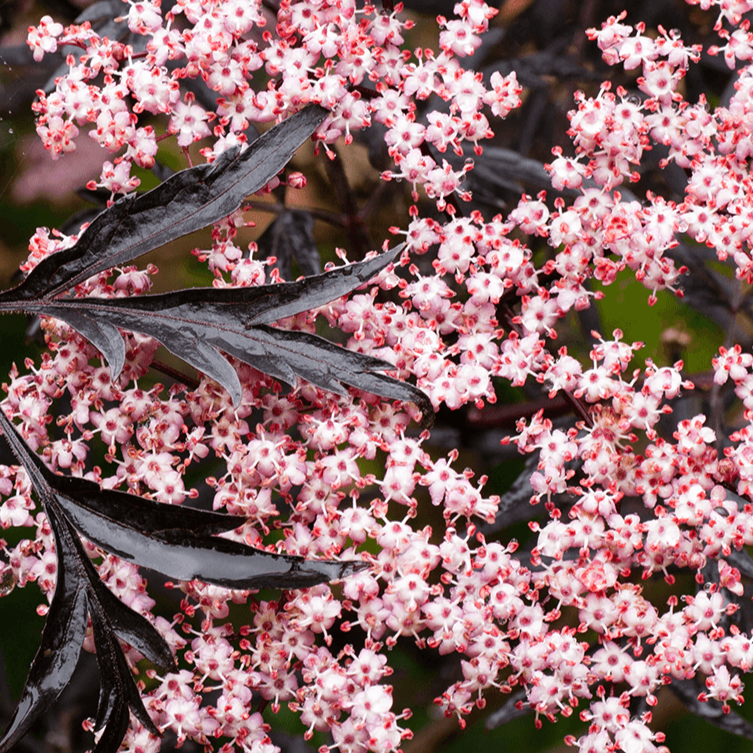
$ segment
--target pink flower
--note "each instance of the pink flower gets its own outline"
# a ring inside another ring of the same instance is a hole
[[[436,157],[481,153],[481,144],[522,100],[516,74],[483,76],[468,64],[496,11],[481,0],[458,1],[452,19],[438,18],[439,52],[407,49],[401,13],[346,2],[285,1],[275,14],[257,2],[180,0],[164,19],[157,1],[130,2],[127,25],[145,44],[140,53],[83,25],[64,28],[45,16],[27,40],[37,60],[64,42],[80,48],[51,90],[34,104],[37,132],[54,159],[73,150],[81,128],[108,152],[98,183],[114,196],[138,188],[131,166],[153,169],[162,138],[173,141],[191,159],[212,162],[230,147],[249,148],[251,130],[315,103],[329,112],[313,143],[351,167],[353,137],[377,121],[383,128],[381,179],[394,181],[392,233],[406,240],[402,258],[349,296],[278,322],[277,327],[312,335],[327,326],[340,329],[347,348],[386,360],[393,373],[424,390],[437,410],[467,410],[469,419],[512,387],[543,396],[544,409],[524,405],[510,439],[527,463],[509,496],[541,503],[531,557],[514,558],[515,543],[481,537],[475,525],[504,525],[507,499],[485,492],[486,477],[459,465],[459,449],[436,452],[438,438],[415,428],[418,407],[349,388],[335,394],[301,380],[289,389],[248,365],[234,362],[244,395],[239,407],[208,377],[195,386],[143,387],[158,344],[143,335],[126,334],[126,367],[115,381],[92,346],[61,322],[44,321],[50,352],[8,378],[6,407],[30,443],[54,469],[179,505],[199,493],[185,487],[211,460],[213,507],[243,519],[226,537],[285,555],[369,560],[373,567],[337,585],[291,590],[277,603],[195,581],[174,586],[184,593],[175,625],[158,616],[137,567],[111,558],[96,559],[102,577],[123,600],[152,621],[187,668],[143,686],[147,708],[160,728],[206,747],[267,747],[267,728],[250,709],[254,694],[298,713],[308,732],[323,731],[341,751],[396,751],[407,734],[392,706],[390,649],[400,638],[442,655],[456,654],[463,675],[436,700],[445,713],[463,718],[495,688],[524,690],[523,704],[553,720],[580,705],[589,732],[573,742],[582,751],[656,752],[664,738],[628,712],[632,695],[654,705],[660,685],[698,673],[708,676],[701,700],[742,701],[741,672],[753,667],[751,636],[723,627],[733,610],[724,593],[745,596],[740,573],[724,559],[753,542],[753,426],[753,356],[733,344],[713,358],[714,388],[740,400],[739,425],[717,452],[718,416],[688,418],[665,430],[671,402],[692,386],[682,366],[633,362],[641,343],[624,341],[623,332],[560,348],[563,324],[633,277],[647,288],[650,304],[666,290],[679,294],[685,269],[674,263],[671,250],[685,233],[735,270],[729,286],[753,280],[753,216],[750,181],[753,69],[743,64],[727,107],[685,101],[682,79],[701,54],[672,31],[625,25],[624,13],[587,32],[607,63],[635,73],[642,100],[606,82],[590,96],[577,92],[569,119],[570,146],[553,148],[548,178],[561,197],[525,196],[493,217],[483,208],[460,212],[473,166]],[[25,473],[0,468],[0,523],[30,537],[5,552],[0,569],[20,587],[35,578],[49,600],[58,573],[52,533],[42,513],[36,513]],[[211,238],[193,255],[222,288],[273,284],[280,276],[258,252],[245,206],[211,227]],[[628,185],[645,177],[645,152],[656,143],[687,179],[682,204]],[[77,288],[76,295],[123,297],[148,293],[155,269],[125,268],[98,275]],[[720,48],[728,65],[752,58],[745,2],[719,5]],[[290,172],[268,176],[252,207],[283,211],[283,191],[313,186],[305,158]],[[25,272],[77,240],[41,227],[31,240]],[[656,573],[686,591],[715,561],[718,580],[665,602],[643,580]],[[156,753],[160,742],[134,723],[126,744]],[[218,100],[198,106],[186,84],[198,79]],[[98,467],[87,464],[101,439],[108,451]],[[421,507],[430,502],[442,512],[427,526]],[[365,219],[348,210],[336,222],[355,227]],[[579,626],[555,622],[569,608],[578,612]],[[556,424],[549,410],[571,410],[570,423]],[[623,684],[623,695],[605,695],[605,683]],[[415,102],[435,97],[423,115]]]
[[[54,22],[50,16],[46,15],[41,18],[38,27],[30,26],[27,38],[27,43],[33,52],[34,60],[38,62],[42,60],[45,53],[53,53],[57,51],[57,38],[63,34],[64,29],[62,24]]]

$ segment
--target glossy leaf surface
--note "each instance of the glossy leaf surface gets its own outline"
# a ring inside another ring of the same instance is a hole
[[[33,724],[56,699],[68,684],[76,667],[86,631],[88,610],[85,580],[75,551],[66,539],[67,533],[53,524],[54,512],[50,519],[55,536],[58,555],[56,591],[47,616],[40,645],[30,669],[18,705],[4,736],[0,742],[0,753],[4,753],[14,747],[30,729]]]
[[[3,413],[0,424],[16,456],[23,464],[29,474],[36,492],[46,507],[52,506],[80,533],[107,551],[176,580],[200,580],[217,585],[240,589],[306,587],[347,576],[366,567],[364,562],[317,561],[260,550],[232,540],[215,537],[214,533],[233,530],[244,522],[244,518],[156,502],[123,492],[102,489],[95,483],[85,479],[60,476],[50,471],[36,454],[31,451]]]
[[[212,536],[241,526],[243,518],[164,504],[122,492],[104,489],[85,479],[61,476],[51,472],[29,447],[0,408],[0,429],[16,460],[25,468],[54,533],[58,563],[56,588],[44,628],[41,645],[32,664],[16,711],[0,743],[0,753],[5,753],[15,746],[70,682],[91,619],[101,682],[95,729],[104,730],[95,749],[97,753],[116,753],[129,725],[129,710],[151,731],[159,735],[144,706],[118,639],[128,642],[164,672],[176,668],[169,645],[149,621],[122,603],[101,581],[77,534],[81,534],[107,551],[180,580],[198,579],[230,588],[303,588],[356,573],[369,565],[363,562],[314,561],[258,550],[238,542]]]
[[[297,148],[309,138],[326,117],[327,111],[317,106],[309,106],[268,131],[242,152],[238,146],[221,153],[211,164],[203,164],[177,172],[151,191],[120,199],[96,218],[71,248],[56,253],[42,260],[19,286],[0,295],[0,300],[27,300],[57,297],[98,272],[126,263],[177,238],[205,227],[237,210],[246,197],[262,188],[286,165]]]
[[[343,383],[390,399],[415,402],[427,417],[433,413],[429,400],[421,390],[380,373],[394,368],[383,360],[348,350],[310,333],[277,329],[267,326],[272,322],[321,306],[348,293],[366,282],[399,257],[402,244],[376,257],[293,282],[245,288],[218,289],[214,288],[189,289],[170,293],[129,298],[98,298],[56,299],[24,304],[26,310],[55,317],[66,322],[98,348],[109,363],[113,378],[117,377],[125,361],[125,347],[119,328],[135,331],[155,338],[173,353],[222,385],[231,395],[236,406],[241,400],[242,390],[236,371],[220,353],[226,353],[290,385],[299,377],[323,389],[343,394]]]
[[[393,369],[387,362],[340,348],[323,339],[304,332],[284,332],[264,326],[327,303],[353,291],[398,258],[402,245],[371,259],[287,283],[235,289],[203,288],[129,298],[71,298],[71,289],[97,273],[128,262],[164,244],[220,220],[239,208],[244,198],[263,187],[287,164],[294,152],[323,122],[327,111],[311,105],[268,131],[242,153],[236,147],[219,155],[214,162],[176,172],[150,192],[122,198],[96,217],[73,246],[43,259],[18,286],[0,293],[0,312],[14,311],[60,318],[100,350],[116,379],[125,364],[126,350],[119,328],[153,337],[180,358],[223,386],[231,394],[234,404],[239,405],[243,393],[236,371],[223,355],[228,354],[290,385],[299,377],[323,389],[344,394],[343,383],[391,399],[415,402],[428,420],[433,414],[430,402],[421,390],[379,373]],[[287,246],[301,241],[300,254],[303,266],[313,267],[310,232],[311,218],[304,213],[288,211],[274,224],[281,229],[271,233]]]

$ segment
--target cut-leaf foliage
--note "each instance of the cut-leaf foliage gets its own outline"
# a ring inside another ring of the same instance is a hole
[[[345,384],[388,398],[417,403],[425,416],[432,416],[431,404],[425,394],[415,387],[379,373],[394,368],[385,361],[340,347],[321,337],[306,332],[282,330],[268,326],[272,322],[320,306],[349,292],[367,281],[399,256],[402,246],[376,257],[294,282],[245,288],[218,289],[214,288],[193,289],[129,298],[68,298],[23,302],[26,311],[55,317],[66,322],[99,349],[110,366],[112,377],[117,378],[125,362],[125,344],[118,329],[135,331],[153,337],[173,353],[222,385],[231,395],[235,404],[240,402],[242,390],[235,368],[220,354],[225,353],[291,385],[299,377],[321,388],[341,394]]]
[[[266,229],[257,242],[258,249],[257,258],[276,257],[274,267],[278,269],[283,279],[290,279],[293,259],[297,262],[302,274],[307,276],[319,274],[321,270],[320,256],[314,237],[314,219],[309,212],[301,210],[285,209]]]
[[[16,287],[0,293],[0,311],[17,311],[60,318],[99,349],[108,362],[114,380],[125,366],[125,345],[119,328],[152,336],[176,355],[225,387],[237,406],[243,394],[235,368],[221,355],[226,353],[290,385],[299,377],[323,389],[343,394],[343,383],[384,397],[418,404],[426,419],[434,415],[429,400],[421,390],[380,373],[394,368],[386,361],[347,350],[309,333],[274,329],[269,324],[327,303],[356,289],[398,258],[402,245],[371,259],[293,282],[242,289],[189,289],[166,294],[116,299],[71,296],[71,288],[99,272],[128,262],[164,244],[227,216],[239,207],[245,197],[266,185],[285,165],[297,147],[311,135],[327,114],[319,107],[309,107],[267,132],[242,153],[236,148],[224,152],[212,163],[177,172],[149,193],[121,199],[97,216],[75,244],[46,258]],[[295,226],[298,234],[288,235],[291,243],[307,236],[306,226],[300,219],[283,222],[282,228]],[[309,241],[296,251],[311,266]]]
[[[154,189],[142,194],[123,197],[99,215],[83,233],[75,244],[42,260],[19,286],[0,295],[0,301],[10,299],[15,301],[62,296],[77,284],[104,270],[127,263],[169,242],[207,226],[237,210],[247,196],[261,189],[284,168],[294,153],[313,133],[328,113],[318,106],[310,106],[268,131],[242,152],[238,146],[221,153],[211,164],[203,164],[177,172]]]
[[[129,643],[164,672],[176,668],[169,645],[148,620],[122,603],[101,581],[77,534],[82,534],[102,548],[132,562],[158,571],[168,577],[183,580],[198,579],[221,586],[243,589],[308,587],[355,573],[367,566],[364,562],[313,561],[259,550],[212,534],[233,530],[244,522],[243,518],[159,503],[127,493],[102,489],[90,480],[55,475],[28,446],[0,408],[0,429],[14,457],[25,469],[48,518],[55,540],[58,566],[56,588],[44,628],[41,644],[32,664],[16,711],[0,743],[0,753],[13,748],[69,683],[77,663],[90,616],[102,684],[94,729],[104,730],[94,753],[116,753],[128,728],[129,710],[151,731],[159,735],[144,706],[118,639]]]

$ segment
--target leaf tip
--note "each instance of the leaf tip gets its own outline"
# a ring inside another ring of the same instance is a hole
[[[340,566],[338,575],[336,579],[339,580],[364,571],[371,567],[371,562],[360,560],[356,560],[354,561],[344,561],[339,563]]]

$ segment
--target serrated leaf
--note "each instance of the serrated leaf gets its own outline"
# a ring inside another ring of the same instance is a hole
[[[328,114],[323,108],[311,105],[268,131],[242,152],[237,146],[220,154],[213,163],[200,165],[177,172],[151,191],[134,196],[123,197],[96,217],[73,246],[43,259],[17,288],[0,294],[0,300],[30,300],[44,296],[50,298],[62,295],[75,285],[106,269],[126,263],[177,238],[205,227],[237,210],[246,197],[265,186],[288,162],[297,148],[309,138]]]
[[[144,706],[118,638],[133,646],[163,671],[176,668],[169,645],[150,622],[118,600],[101,581],[76,532],[82,534],[102,548],[178,580],[198,579],[232,588],[301,588],[344,577],[369,566],[363,562],[308,561],[303,558],[259,550],[212,534],[231,530],[243,522],[244,518],[162,504],[122,492],[100,489],[98,485],[85,479],[60,476],[50,471],[29,447],[0,408],[0,430],[17,461],[23,465],[50,523],[55,539],[58,562],[58,580],[39,649],[31,667],[18,707],[0,743],[0,753],[5,753],[15,746],[68,684],[73,674],[91,615],[101,686],[94,728],[104,730],[94,751],[101,753],[117,753],[129,725],[129,709],[149,731],[160,734]]]
[[[116,753],[120,748],[128,728],[130,720],[128,710],[128,706],[124,704],[118,704],[115,710],[115,714],[108,723],[103,734],[99,740],[92,753]]]
[[[163,637],[147,619],[124,604],[97,578],[90,578],[91,585],[95,596],[109,618],[112,628],[119,638],[127,643],[139,652],[162,671],[169,671],[175,669],[176,663],[169,646]]]
[[[55,537],[58,560],[57,582],[54,596],[46,620],[39,648],[30,668],[17,708],[3,737],[0,741],[0,753],[4,753],[14,747],[25,735],[34,723],[57,698],[69,682],[77,665],[87,626],[87,604],[86,583],[74,550],[64,538],[67,534],[65,530],[53,524],[54,514],[49,518]]]
[[[296,147],[314,131],[327,114],[319,107],[309,107],[267,132],[242,154],[229,149],[212,163],[176,173],[151,192],[122,199],[96,217],[74,246],[43,259],[17,287],[0,293],[0,310],[50,316],[63,320],[100,350],[116,380],[125,364],[125,346],[119,328],[153,337],[171,352],[226,388],[237,406],[243,393],[237,372],[222,354],[230,355],[292,386],[299,377],[321,388],[344,395],[344,384],[387,398],[417,403],[427,422],[434,416],[431,403],[421,390],[379,373],[394,370],[388,362],[334,346],[328,341],[304,332],[278,330],[263,326],[318,307],[353,291],[399,257],[402,245],[373,258],[289,283],[234,289],[203,288],[129,298],[70,298],[69,289],[96,273],[131,260],[171,240],[201,228],[237,209],[245,196],[263,186],[286,164]],[[290,222],[306,237],[305,213],[289,211]],[[313,264],[309,251],[304,266]]]
[[[228,588],[241,589],[256,589],[267,588],[286,589],[303,588],[344,577],[364,568],[363,562],[315,561],[256,549],[232,540],[198,534],[185,529],[175,529],[154,533],[142,531],[131,525],[130,520],[114,520],[101,515],[95,510],[85,508],[69,498],[58,495],[58,501],[73,525],[81,534],[102,548],[122,558],[158,572],[170,579],[184,581],[199,580]]]
[[[120,374],[125,364],[126,350],[124,341],[116,327],[104,320],[90,317],[79,311],[69,308],[66,312],[66,321],[102,353],[110,367],[114,379]],[[56,316],[54,307],[47,308],[41,307],[35,313],[42,315]]]
[[[366,567],[364,562],[318,561],[256,549],[232,540],[211,536],[214,532],[232,530],[244,522],[244,518],[160,503],[123,492],[100,489],[98,485],[85,479],[60,476],[47,469],[41,459],[29,449],[10,421],[0,412],[0,424],[15,454],[27,470],[35,490],[47,507],[55,506],[78,532],[102,548],[120,557],[163,574],[170,579],[186,581],[196,579],[222,586],[239,589],[307,587],[346,576]]]
[[[101,689],[94,729],[111,728],[119,738],[113,748],[109,742],[103,749],[115,753],[119,746],[128,727],[127,713],[125,726],[122,726],[121,712],[123,708],[131,710],[139,721],[151,732],[156,735],[161,734],[149,716],[134,680],[108,615],[96,598],[90,598],[90,611],[97,658],[101,680]],[[108,729],[102,737],[108,737]]]
[[[399,256],[402,246],[367,260],[285,284],[235,289],[197,289],[130,298],[70,298],[70,289],[97,273],[127,262],[155,248],[224,217],[239,207],[246,196],[267,184],[285,165],[297,147],[314,132],[327,114],[321,107],[310,106],[267,132],[242,154],[237,149],[224,152],[212,163],[177,172],[149,193],[123,198],[97,216],[73,246],[43,259],[17,287],[0,293],[0,312],[13,311],[62,319],[100,350],[116,379],[124,367],[126,351],[119,328],[153,337],[169,350],[227,389],[238,406],[243,392],[237,373],[223,354],[230,355],[292,385],[299,377],[321,388],[344,394],[344,384],[388,398],[417,403],[427,421],[434,417],[430,401],[421,390],[378,373],[394,369],[388,362],[333,346],[330,342],[307,333],[282,331],[263,326],[325,304],[358,288]],[[280,220],[280,228],[292,227],[305,243],[311,217],[289,210]],[[314,264],[307,250],[303,266]]]
[[[97,658],[101,668],[101,692],[97,717],[100,724],[108,727],[96,748],[104,753],[116,753],[128,726],[128,708],[155,734],[159,732],[148,716],[117,638],[122,638],[139,650],[164,672],[175,668],[175,661],[167,642],[149,622],[117,599],[102,582],[69,521],[48,478],[58,479],[26,445],[1,409],[0,421],[6,441],[18,461],[23,465],[42,504],[55,538],[58,567],[56,588],[44,628],[40,647],[30,669],[18,707],[0,744],[0,753],[11,750],[68,684],[74,672],[86,633],[88,616],[92,617]]]
[[[102,489],[95,483],[82,478],[58,475],[47,469],[37,455],[30,454],[30,461],[41,466],[48,481],[57,495],[73,501],[77,506],[94,511],[103,518],[114,521],[127,519],[131,525],[151,534],[158,535],[170,531],[189,531],[206,535],[212,535],[233,530],[245,522],[245,517],[200,510],[181,505],[162,504],[142,497],[116,490]]]
[[[290,282],[239,288],[196,288],[160,294],[138,296],[128,300],[128,306],[133,309],[148,312],[165,309],[182,309],[182,313],[189,317],[198,312],[206,312],[206,316],[220,324],[229,315],[239,326],[248,327],[261,324],[269,324],[324,305],[346,295],[367,282],[400,257],[405,244],[401,244],[369,259],[338,267],[317,275]],[[50,305],[75,306],[84,301],[93,306],[98,305],[117,309],[122,307],[122,299],[81,298],[73,300],[53,301]]]
[[[299,377],[323,389],[344,395],[343,384],[391,399],[417,403],[426,419],[434,415],[431,403],[422,391],[411,385],[380,374],[395,367],[375,357],[347,350],[308,332],[274,329],[267,324],[323,305],[350,292],[365,283],[398,258],[404,246],[400,245],[373,258],[289,283],[230,289],[204,288],[130,298],[95,298],[57,299],[20,303],[26,310],[62,319],[98,347],[110,365],[112,378],[117,378],[124,363],[126,349],[118,329],[126,329],[153,337],[173,353],[219,383],[231,394],[234,404],[241,402],[242,390],[236,371],[221,353],[228,354],[292,386]]]

